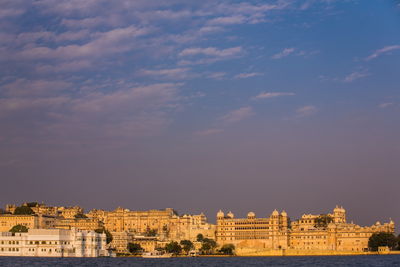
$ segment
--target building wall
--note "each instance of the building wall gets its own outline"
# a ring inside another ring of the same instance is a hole
[[[56,229],[70,229],[75,228],[83,230],[93,230],[102,229],[104,225],[103,224],[102,222],[97,219],[89,218],[74,218],[66,219],[62,218],[57,220],[55,226]]]
[[[2,214],[4,215],[0,215],[0,232],[6,232],[10,230],[13,226],[17,225],[21,225],[25,226],[30,229],[34,229],[43,228],[45,229],[54,228],[55,222],[55,218],[50,216],[34,215],[20,215]]]
[[[90,257],[107,256],[108,254],[106,247],[106,236],[103,234],[99,234],[90,231],[51,229],[31,229],[26,233],[17,233],[14,235],[8,232],[4,232],[0,233],[0,256],[20,256],[43,257]]]
[[[229,243],[233,244],[240,249],[245,249],[247,248],[265,250],[272,249],[285,249],[311,251],[309,250],[322,251],[336,251],[359,252],[368,250],[368,240],[373,233],[382,232],[394,233],[395,227],[393,221],[383,224],[377,223],[370,227],[364,227],[351,223],[346,223],[346,211],[341,207],[336,207],[331,214],[327,214],[332,217],[332,222],[324,226],[316,227],[316,220],[320,215],[305,214],[298,220],[293,222],[289,225],[286,212],[279,213],[275,210],[269,218],[256,218],[254,213],[250,212],[247,218],[234,219],[232,212],[226,216],[220,211],[217,215],[217,242],[221,245]]]
[[[220,211],[217,216],[217,221],[216,240],[219,245],[227,244],[233,244],[237,247],[243,247],[254,246],[267,249],[286,249],[288,246],[288,219],[285,211],[280,214],[275,210],[269,218],[257,218],[253,212],[250,212],[246,218],[240,218],[236,219],[232,213],[228,213],[226,217],[223,212]]]

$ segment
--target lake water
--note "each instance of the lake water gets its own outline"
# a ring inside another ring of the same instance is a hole
[[[364,267],[373,266],[400,266],[400,255],[369,255],[367,256],[333,256],[299,257],[236,257],[184,258],[156,259],[130,258],[52,258],[0,257],[0,266],[84,266],[157,266],[214,266],[216,267],[227,266],[231,267],[248,266],[333,266],[337,267],[342,266],[360,266]]]

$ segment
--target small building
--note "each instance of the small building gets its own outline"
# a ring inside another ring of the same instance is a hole
[[[99,234],[93,231],[85,231],[74,229],[70,230],[60,229],[29,229],[27,233],[22,233],[0,232],[0,256],[17,256],[40,257],[90,257],[109,256],[109,253],[106,248],[106,234]]]

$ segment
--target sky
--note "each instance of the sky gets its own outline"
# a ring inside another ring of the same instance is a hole
[[[86,209],[99,208],[112,210],[119,206],[135,210],[174,208],[181,214],[204,212],[212,222],[218,210],[231,211],[240,218],[253,210],[258,217],[269,216],[274,209],[285,210],[293,220],[305,213],[328,213],[338,204],[348,210],[348,219],[362,225],[393,220],[400,225],[398,198],[400,183],[400,0],[181,0],[84,0],[0,0],[0,205],[36,201],[57,205],[80,205]]]

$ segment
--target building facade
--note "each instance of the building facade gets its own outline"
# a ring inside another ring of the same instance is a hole
[[[355,252],[362,252],[368,250],[368,240],[373,233],[382,232],[394,233],[395,226],[393,221],[383,224],[378,222],[372,226],[368,227],[362,227],[353,223],[347,223],[345,208],[337,206],[331,214],[327,214],[323,217],[330,219],[320,224],[321,215],[304,214],[299,220],[290,222],[286,212],[279,212],[275,210],[268,218],[257,218],[253,212],[248,213],[247,218],[242,218],[236,219],[231,212],[226,215],[221,211],[217,213],[217,227],[216,238],[219,245],[231,243],[238,248],[248,248],[272,250],[287,249],[309,251],[332,251]]]
[[[18,256],[41,257],[90,257],[109,256],[108,252],[106,248],[106,234],[99,234],[92,231],[85,231],[74,229],[70,230],[58,229],[29,229],[27,233],[17,233],[13,234],[9,232],[4,232],[0,233],[0,256]]]
[[[0,217],[0,232],[7,232],[13,227],[17,225],[22,225],[30,229],[47,229],[54,228],[56,220],[56,218],[52,216],[42,215],[18,215],[6,214],[2,214]]]

